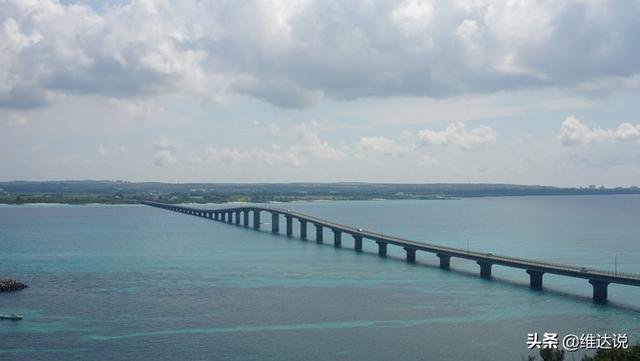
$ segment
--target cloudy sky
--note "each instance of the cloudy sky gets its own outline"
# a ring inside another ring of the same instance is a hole
[[[562,185],[640,186],[640,1],[573,0],[559,1],[453,1],[249,0],[245,1],[169,0],[0,0],[0,180],[95,179],[228,182],[352,181],[387,182],[493,182]]]

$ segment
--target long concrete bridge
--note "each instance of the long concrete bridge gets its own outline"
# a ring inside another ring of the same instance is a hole
[[[294,220],[299,223],[299,237],[304,240],[308,239],[307,225],[312,225],[315,229],[315,239],[317,243],[323,243],[323,229],[328,227],[333,233],[333,243],[335,247],[341,247],[343,234],[353,237],[355,251],[362,252],[363,239],[377,243],[379,257],[386,257],[388,245],[400,246],[406,251],[406,262],[415,263],[417,250],[435,254],[439,259],[440,268],[449,270],[451,257],[470,259],[479,265],[481,278],[491,278],[492,265],[498,265],[526,270],[530,278],[530,287],[537,290],[542,289],[543,275],[547,273],[585,279],[593,286],[593,301],[600,303],[606,302],[608,285],[613,283],[636,286],[640,286],[640,275],[606,271],[519,258],[490,254],[413,241],[357,228],[286,209],[252,206],[218,209],[204,209],[146,201],[141,203],[151,206],[227,223],[260,229],[262,211],[270,214],[272,233],[280,233],[280,216],[285,217],[286,235],[292,238]]]

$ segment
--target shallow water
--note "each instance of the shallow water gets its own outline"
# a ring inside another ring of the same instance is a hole
[[[401,248],[389,246],[390,259],[377,258],[375,243],[364,241],[365,253],[352,252],[353,240],[344,234],[342,250],[331,247],[332,236],[326,231],[324,245],[317,245],[309,227],[310,242],[268,233],[268,224],[259,232],[145,206],[0,206],[0,277],[11,277],[31,285],[28,290],[0,295],[0,312],[22,312],[26,319],[18,322],[0,321],[0,360],[92,360],[390,360],[520,360],[528,351],[525,344],[528,332],[589,333],[627,333],[634,343],[640,334],[640,288],[611,284],[609,305],[595,305],[590,301],[591,287],[587,281],[545,274],[543,293],[529,290],[525,271],[494,266],[494,280],[480,280],[476,263],[452,258],[452,272],[438,269],[436,256],[418,252],[416,265],[405,264]],[[613,270],[640,273],[640,196],[575,196],[571,197],[521,197],[423,201],[304,202],[277,205],[359,227],[416,240],[493,253]]]

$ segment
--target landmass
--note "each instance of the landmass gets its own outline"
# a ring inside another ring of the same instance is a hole
[[[450,183],[413,184],[370,183],[182,183],[108,181],[85,180],[81,181],[22,181],[0,182],[0,204],[62,203],[67,204],[132,204],[143,200],[177,204],[182,203],[208,203],[251,202],[255,203],[323,200],[428,199],[452,199],[468,197],[506,196],[594,195],[640,194],[640,188],[635,186],[610,188],[594,185],[583,187],[562,187],[535,185],[471,183],[466,184]]]
[[[0,279],[0,292],[4,292],[17,291],[24,289],[29,287],[25,284],[11,279]]]

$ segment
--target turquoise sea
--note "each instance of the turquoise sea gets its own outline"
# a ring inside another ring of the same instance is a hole
[[[310,227],[310,242],[271,233],[267,223],[260,232],[146,206],[102,206],[30,205],[26,206],[0,206],[0,278],[14,278],[31,285],[24,291],[0,294],[0,312],[24,313],[24,320],[17,322],[0,320],[0,360],[480,360],[520,360],[531,352],[526,347],[527,333],[627,333],[631,343],[640,342],[640,287],[610,285],[608,305],[592,304],[590,284],[583,280],[545,274],[543,292],[530,290],[525,271],[495,266],[493,280],[480,280],[476,263],[452,258],[452,271],[439,270],[435,254],[417,253],[417,265],[405,264],[402,249],[390,246],[388,260],[377,257],[375,243],[365,241],[363,254],[353,252],[353,239],[343,234],[343,248],[334,249],[327,229],[323,246],[316,244]],[[415,240],[513,256],[640,274],[640,196],[558,196],[540,197],[471,198],[458,200],[305,202],[274,205],[369,229]],[[578,351],[567,359],[581,359]]]

